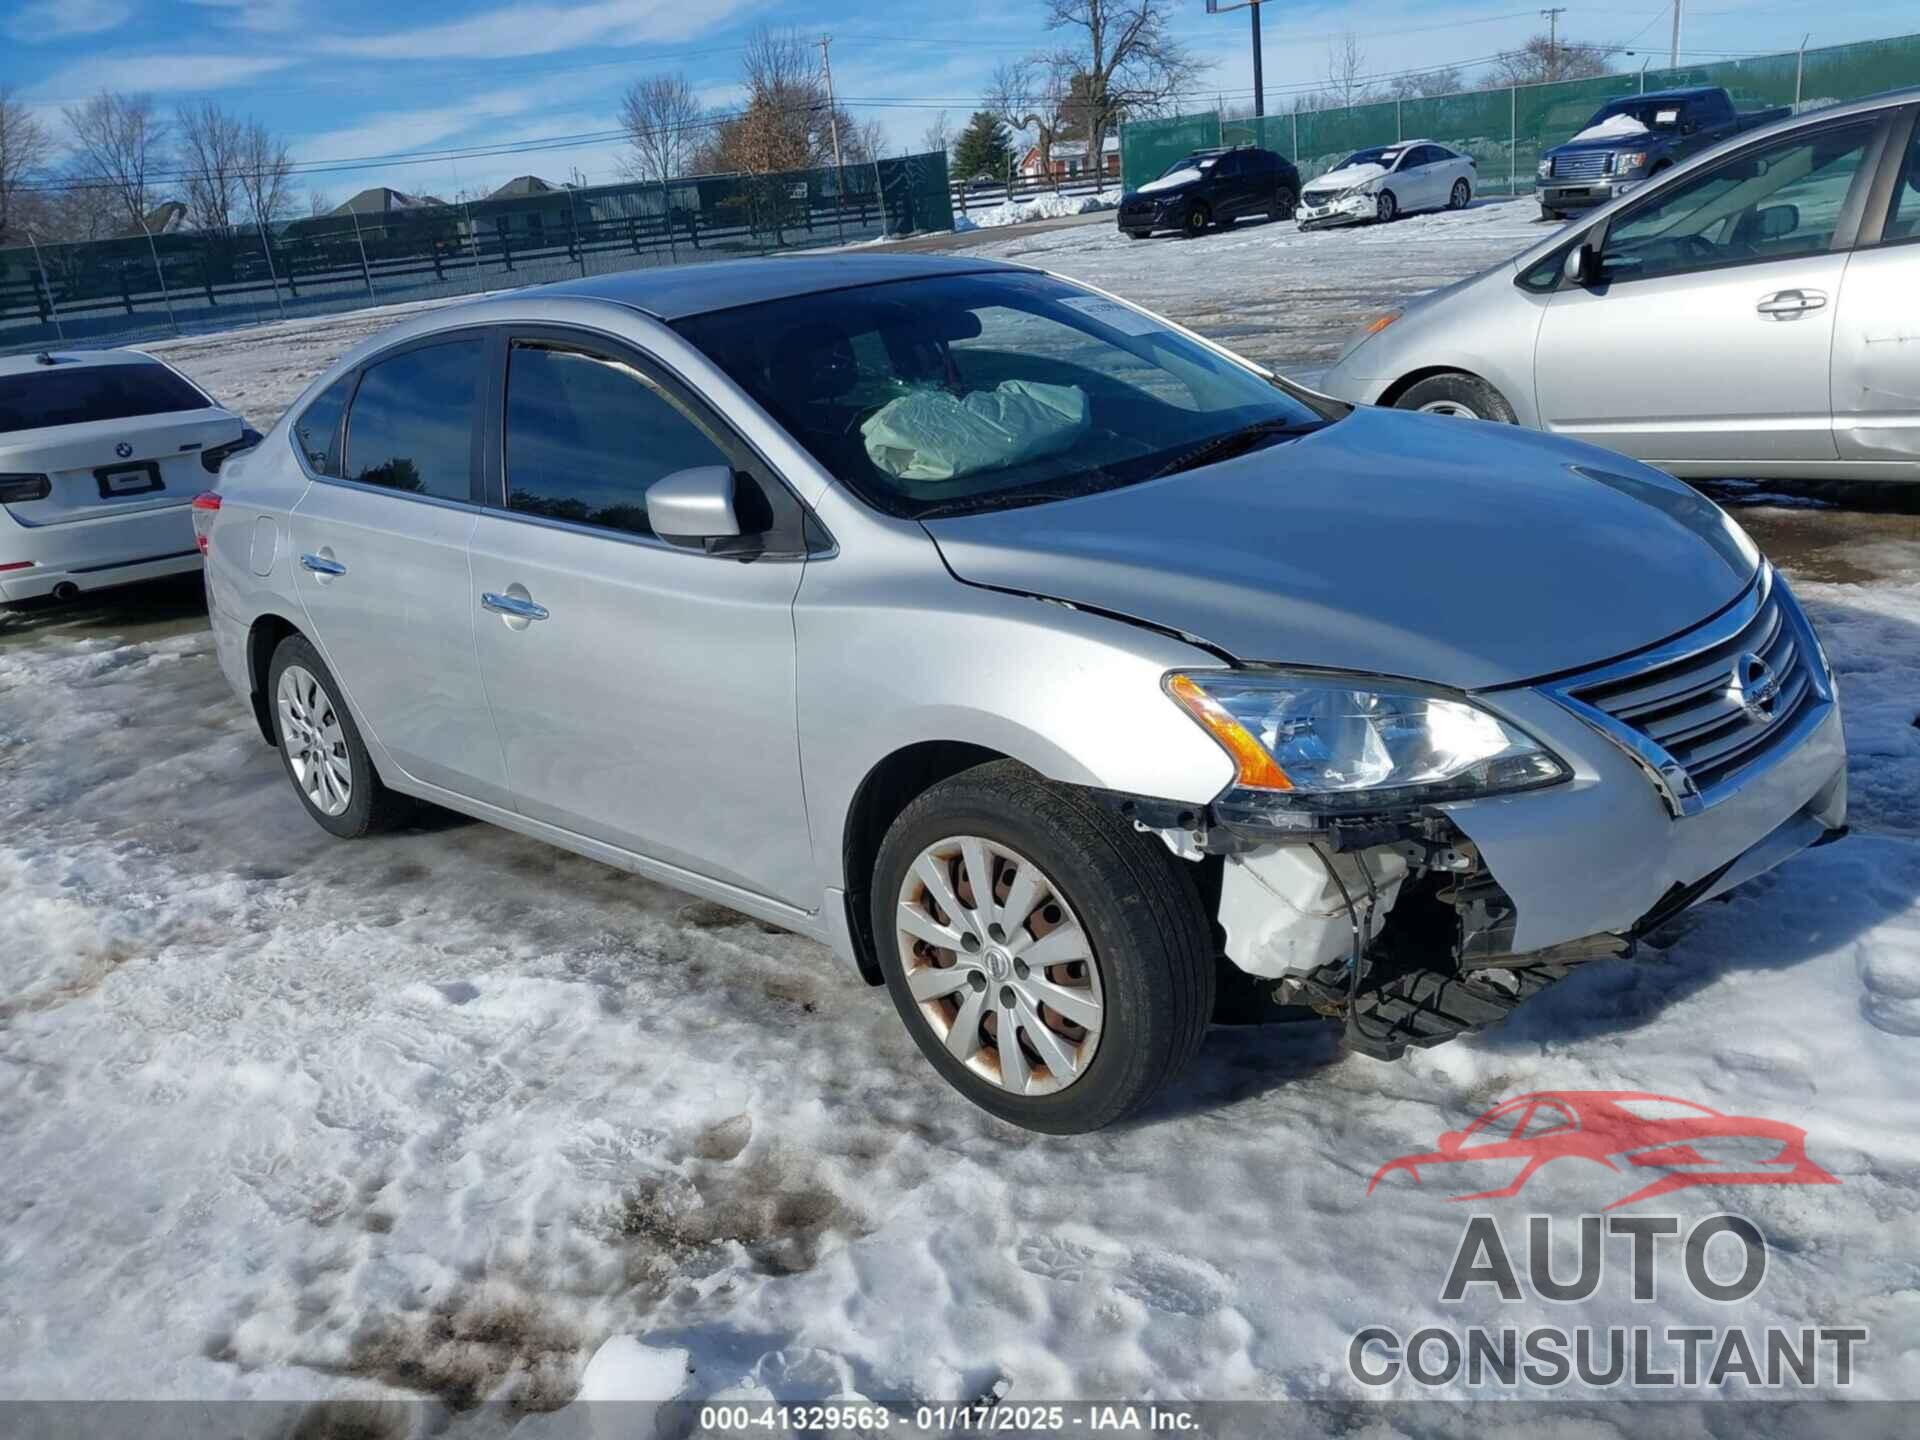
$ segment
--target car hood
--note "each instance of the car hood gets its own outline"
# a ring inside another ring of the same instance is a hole
[[[1238,660],[1369,672],[1477,690],[1578,669],[1654,644],[1701,622],[1734,600],[1752,581],[1760,558],[1749,540],[1717,507],[1681,483],[1609,452],[1511,427],[1363,408],[1325,429],[1212,466],[1091,496],[926,523],[948,566],[962,581],[1079,604],[1178,632]]]

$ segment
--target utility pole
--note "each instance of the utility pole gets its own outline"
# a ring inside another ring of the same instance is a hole
[[[835,103],[829,55],[830,35],[823,33],[819,42],[822,53],[824,80],[827,92],[827,100],[835,164],[835,204],[836,234],[844,243],[844,234],[842,214],[845,177],[841,153],[837,121],[837,108]],[[882,210],[884,218],[884,197],[882,197]],[[886,228],[883,217],[883,235]],[[876,178],[878,173],[876,156]]]
[[[823,68],[836,170],[842,168],[842,162],[829,53],[830,35],[822,34],[819,42],[823,59]]]
[[[1557,16],[1565,11],[1565,6],[1539,10],[1540,17],[1549,19],[1549,44],[1547,60],[1547,73],[1549,79],[1558,80]]]
[[[1262,118],[1265,114],[1260,12],[1261,0],[1254,0],[1250,7],[1252,60],[1255,116]]]
[[[1673,12],[1670,55],[1670,69],[1678,69],[1682,30],[1683,0],[1673,0]]]

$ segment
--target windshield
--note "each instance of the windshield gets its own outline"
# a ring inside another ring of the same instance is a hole
[[[1189,155],[1175,162],[1160,173],[1156,178],[1166,178],[1184,171],[1203,171],[1210,170],[1218,160],[1218,155]]]
[[[1401,147],[1376,147],[1357,151],[1350,155],[1334,168],[1340,170],[1363,165],[1378,165],[1384,168],[1390,168],[1400,155]]]
[[[1604,107],[1596,113],[1586,128],[1590,129],[1614,117],[1625,116],[1650,129],[1671,129],[1678,125],[1684,109],[1682,101],[1670,97],[1660,100],[1633,100],[1617,102]]]
[[[821,465],[882,511],[906,517],[1001,508],[1137,483],[1176,468],[1204,447],[1216,457],[1231,448],[1226,439],[1257,426],[1261,444],[1330,419],[1294,393],[1128,307],[1041,274],[983,273],[891,282],[815,294],[683,319],[675,327],[760,403]]]

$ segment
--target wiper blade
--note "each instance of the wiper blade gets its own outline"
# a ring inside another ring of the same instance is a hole
[[[1303,436],[1324,427],[1330,421],[1316,420],[1306,422],[1269,420],[1255,423],[1213,438],[1176,458],[1148,478],[1155,479],[1217,461],[1256,448],[1262,441]]]

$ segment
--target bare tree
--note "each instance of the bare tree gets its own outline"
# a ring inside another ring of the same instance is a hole
[[[1329,43],[1326,69],[1330,96],[1336,106],[1349,107],[1369,98],[1365,81],[1367,61],[1365,51],[1354,32],[1347,32]]]
[[[1448,65],[1429,70],[1396,75],[1387,89],[1392,98],[1409,99],[1456,94],[1465,90],[1467,86],[1460,66]]]
[[[12,240],[14,230],[24,224],[19,201],[25,183],[44,163],[50,151],[50,142],[44,126],[25,105],[13,99],[10,91],[0,86],[0,244]]]
[[[149,178],[166,164],[167,125],[156,114],[150,96],[103,91],[94,98],[63,110],[75,152],[76,168],[87,181],[102,186],[115,196],[128,229],[144,230],[146,216],[153,202]]]
[[[1501,55],[1493,64],[1491,73],[1495,83],[1502,86],[1535,84],[1569,79],[1588,78],[1611,73],[1613,49],[1602,45],[1560,41],[1547,34],[1535,34],[1518,50]]]
[[[941,110],[923,132],[921,139],[922,150],[927,153],[945,153],[950,149],[953,139],[952,129],[948,114],[945,110]]]
[[[330,214],[336,207],[336,203],[328,192],[316,189],[308,193],[308,214],[312,217],[321,217]]]
[[[1047,0],[1046,26],[1068,37],[1044,61],[1058,83],[1065,80],[1065,118],[1087,140],[1089,163],[1098,166],[1107,135],[1126,117],[1161,113],[1182,94],[1191,93],[1210,64],[1193,56],[1172,34],[1168,23],[1174,9],[1173,0]]]
[[[1064,137],[1069,124],[1068,101],[1070,86],[1068,77],[1045,59],[1032,57],[1018,62],[998,65],[985,99],[985,108],[1004,122],[1012,131],[1033,133],[1043,174],[1050,171],[1052,146]]]
[[[632,152],[621,161],[623,171],[633,179],[665,182],[685,173],[702,136],[702,111],[693,89],[684,72],[658,74],[631,84],[621,100],[620,119]]]
[[[250,213],[249,217],[256,226],[269,226],[294,208],[290,182],[292,165],[287,145],[275,136],[258,120],[251,120],[245,125],[240,148],[240,182]]]
[[[819,63],[811,48],[794,32],[776,33],[763,24],[750,38],[742,59],[743,74],[749,102],[738,123],[737,142],[743,169],[756,173],[804,168],[831,154],[831,133],[823,147],[816,131],[831,130]]]
[[[885,156],[885,126],[877,119],[869,119],[854,126],[852,132],[852,151],[846,154],[846,159],[851,163],[869,163]]]
[[[175,123],[180,139],[178,160],[183,168],[189,224],[196,230],[219,235],[230,234],[243,193],[241,180],[246,124],[209,99],[182,105],[177,109]]]

